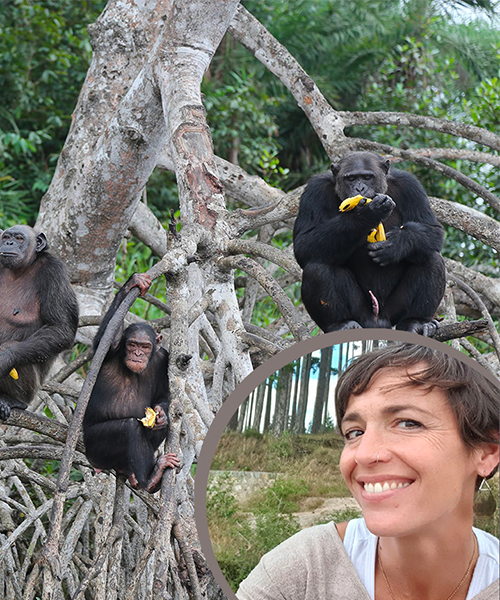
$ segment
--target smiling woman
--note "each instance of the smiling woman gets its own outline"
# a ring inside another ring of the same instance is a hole
[[[300,532],[267,554],[240,587],[237,595],[240,600],[333,600],[403,600],[484,600],[498,598],[499,544],[496,538],[472,526],[474,491],[497,471],[499,456],[499,392],[497,387],[474,369],[454,358],[426,347],[404,344],[375,351],[359,358],[340,376],[336,391],[337,420],[345,440],[340,466],[343,477],[363,511],[363,518],[343,523],[322,525]]]

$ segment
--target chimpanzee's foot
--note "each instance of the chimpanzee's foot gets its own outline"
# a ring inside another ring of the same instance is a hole
[[[11,408],[16,408],[20,410],[24,410],[27,408],[27,404],[22,401],[2,392],[0,399],[0,420],[7,420],[11,413]]]
[[[422,319],[404,319],[398,323],[396,327],[399,330],[403,330],[419,334],[423,336],[429,337],[433,337],[437,331],[438,327],[438,322],[434,319],[430,319],[426,320]]]
[[[11,408],[9,404],[4,400],[0,399],[0,419],[6,421],[9,417],[11,412]]]
[[[356,321],[352,320],[337,322],[333,323],[326,328],[325,333],[336,331],[354,329],[362,328],[360,324]]]
[[[128,480],[130,484],[133,489],[139,489],[139,484],[135,475],[136,474],[133,474],[128,477]]]
[[[3,402],[4,401],[0,401],[0,420],[6,421],[9,417],[11,413],[11,408],[8,404]]]
[[[386,318],[382,317],[371,317],[362,322],[362,328],[380,328],[391,329],[392,327],[390,320]]]

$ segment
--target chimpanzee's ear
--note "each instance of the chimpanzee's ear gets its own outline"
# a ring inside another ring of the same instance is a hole
[[[160,346],[161,340],[162,342],[163,336],[161,334],[157,334],[156,337],[156,345],[159,346]]]
[[[47,249],[47,240],[45,234],[41,233],[37,235],[36,240],[36,252],[40,252],[46,249]]]
[[[391,164],[391,163],[390,159],[383,159],[381,162],[381,166],[385,173],[387,174],[389,171]]]
[[[4,231],[5,230],[0,229],[0,237],[1,237]]]
[[[340,164],[338,163],[333,163],[330,165],[330,169],[333,175],[336,177],[338,173],[340,168]]]

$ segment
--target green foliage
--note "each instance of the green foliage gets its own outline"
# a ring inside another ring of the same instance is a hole
[[[246,578],[259,561],[260,557],[300,530],[296,521],[292,516],[272,513],[267,513],[258,516],[253,527],[248,522],[238,523],[238,527],[234,532],[233,546],[215,552],[217,560],[225,577],[232,589],[236,591],[241,581]]]
[[[17,222],[33,223],[41,196],[48,188],[59,152],[67,132],[71,117],[90,60],[91,50],[85,26],[97,17],[105,4],[105,0],[94,0],[75,3],[70,0],[41,0],[35,3],[28,0],[5,0],[0,15],[0,108],[0,226],[5,227]]]
[[[255,438],[260,440],[263,439],[264,435],[257,430],[252,428],[248,428],[243,432],[243,436],[246,438]]]
[[[237,503],[233,491],[233,480],[230,470],[218,476],[216,480],[209,484],[207,488],[207,517],[219,519],[229,519],[235,515],[237,508]]]
[[[259,513],[268,513],[272,512],[287,513],[297,512],[298,508],[296,500],[300,498],[308,495],[309,488],[303,479],[296,479],[289,477],[278,477],[273,483],[271,487],[265,489],[258,502],[252,504],[254,512]]]
[[[261,556],[295,533],[300,529],[295,518],[288,514],[282,514],[276,504],[268,504],[253,519],[249,519],[249,515],[239,510],[234,496],[232,474],[228,472],[218,478],[216,482],[210,485],[207,494],[207,518],[216,557],[225,576],[232,589],[236,591],[239,584],[250,572],[254,568]],[[281,487],[283,497],[288,496],[290,492]]]
[[[279,437],[270,436],[267,441],[267,453],[270,458],[285,459],[292,457],[295,454],[294,449],[295,436],[289,432],[283,432]]]
[[[338,523],[345,522],[362,516],[361,511],[353,508],[347,508],[334,511],[320,520],[317,524],[332,522]]]
[[[269,109],[277,104],[277,100],[259,89],[255,84],[255,75],[242,69],[239,73],[232,71],[229,76],[230,82],[226,84],[217,80],[205,81],[203,87],[208,121],[211,127],[215,150],[218,155],[228,160],[237,155],[239,164],[250,172],[256,173],[260,170],[274,175],[283,173],[279,171],[277,155],[279,148],[276,138],[277,128]]]

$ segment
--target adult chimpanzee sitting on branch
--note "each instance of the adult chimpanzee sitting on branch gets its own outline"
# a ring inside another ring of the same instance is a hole
[[[61,260],[47,252],[47,242],[43,232],[37,235],[31,227],[24,225],[16,225],[0,233],[0,419],[5,420],[9,417],[12,408],[26,409],[45,378],[58,353],[72,347],[78,324],[78,303],[67,274],[65,266]]]
[[[429,336],[435,333],[437,324],[433,317],[444,293],[446,276],[444,262],[440,254],[443,241],[443,229],[432,212],[426,193],[416,177],[407,172],[390,169],[390,161],[370,152],[356,152],[331,165],[331,172],[318,175],[310,180],[302,196],[294,230],[294,250],[297,261],[303,269],[302,296],[305,308],[324,332],[363,327],[393,327]],[[387,232],[385,241],[367,241],[380,222]],[[357,196],[364,197],[352,210],[341,212],[339,208],[343,201]]]
[[[167,436],[169,420],[168,415],[169,402],[168,355],[166,350],[158,346],[161,336],[156,336],[152,327],[146,324],[132,324],[124,332],[122,323],[105,358],[89,401],[83,423],[84,440],[87,458],[97,470],[112,469],[127,476],[132,486],[153,493],[159,488],[164,470],[168,467],[175,468],[180,464],[175,454],[168,453],[156,459],[155,452]],[[94,349],[98,346],[109,322],[129,291],[134,287],[139,287],[143,296],[152,284],[147,274],[133,274],[117,294],[100,325],[94,341]],[[151,409],[149,422],[145,415],[147,408]]]

